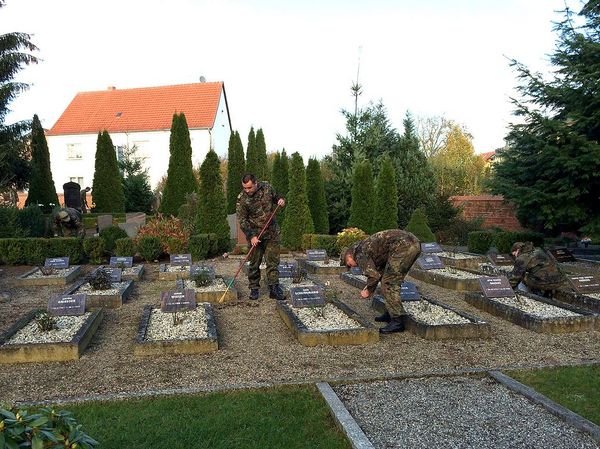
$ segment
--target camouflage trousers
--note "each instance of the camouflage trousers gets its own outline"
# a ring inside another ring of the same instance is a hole
[[[266,265],[266,274],[267,282],[269,286],[275,285],[279,283],[279,278],[278,267],[280,260],[280,248],[279,239],[261,240],[256,246],[249,258],[248,280],[250,289],[256,289],[260,288],[260,267],[263,257]]]
[[[393,319],[406,314],[402,304],[401,295],[401,285],[406,275],[421,252],[419,242],[400,242],[390,249],[388,259],[381,281],[381,291],[383,295],[386,308]]]
[[[53,223],[53,230],[55,235],[66,237],[68,236],[73,237],[77,237],[84,238],[86,234],[85,227],[84,229],[83,223],[79,223],[74,227]]]

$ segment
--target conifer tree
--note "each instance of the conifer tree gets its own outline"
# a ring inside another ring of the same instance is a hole
[[[246,166],[245,173],[251,173],[256,174],[260,169],[258,159],[256,140],[255,130],[252,126],[248,136],[248,141],[246,153]],[[261,180],[257,175],[257,179],[260,181]]]
[[[105,130],[98,134],[95,162],[94,177],[92,187],[92,194],[95,207],[95,212],[112,213],[125,211],[125,199],[114,145],[108,131]]]
[[[167,215],[176,215],[180,206],[185,203],[186,194],[192,193],[197,190],[197,183],[193,173],[192,162],[192,149],[188,126],[184,113],[179,114],[174,113],[172,122],[169,147],[170,153],[169,165],[167,174],[167,178],[160,207],[160,211]]]
[[[352,198],[349,222],[347,226],[359,228],[368,234],[372,233],[372,228],[375,200],[375,194],[371,164],[367,159],[361,162],[357,162],[354,169],[352,181],[351,198]]]
[[[421,208],[417,208],[412,214],[408,223],[405,229],[410,232],[414,234],[422,243],[435,242],[436,240],[435,236],[431,230],[428,225],[427,218],[425,214]]]
[[[230,136],[228,152],[228,164],[227,168],[228,172],[227,177],[227,210],[228,214],[232,214],[236,212],[236,204],[237,198],[241,190],[241,180],[245,171],[245,165],[243,148],[240,136],[238,130]]]
[[[308,163],[306,172],[307,188],[307,195],[309,207],[313,221],[315,233],[320,234],[329,234],[329,224],[323,179],[319,162],[317,159],[311,158]]]
[[[220,161],[215,151],[211,149],[208,153],[200,168],[200,180],[197,215],[194,230],[198,233],[216,233],[219,244],[219,251],[228,251],[230,246],[230,229],[227,220],[226,200],[223,190],[223,182],[220,170]]]
[[[397,204],[398,198],[394,164],[387,154],[382,157],[376,185],[375,208],[373,218],[372,232],[376,232],[388,229],[396,229],[398,226],[398,215]]]
[[[289,189],[286,201],[286,215],[282,229],[282,242],[284,246],[292,250],[297,250],[301,248],[303,234],[314,233],[314,227],[311,216],[306,191],[306,180],[304,164],[301,156],[297,151],[291,155],[289,182]]]
[[[31,164],[32,168],[31,179],[29,185],[29,190],[25,206],[40,204],[41,208],[44,213],[49,213],[55,205],[59,204],[54,182],[52,177],[49,152],[43,128],[37,114],[33,116],[31,135]]]
[[[256,172],[257,179],[262,180],[269,181],[269,172],[267,166],[267,156],[266,145],[264,135],[262,128],[259,128],[256,134],[256,148],[257,170],[257,174]]]
[[[271,177],[272,185],[276,192],[282,197],[287,198],[288,191],[289,175],[289,167],[288,158],[284,148],[281,153],[277,152],[273,164],[273,168]],[[278,221],[283,224],[287,208],[287,207],[279,210],[277,214]]]

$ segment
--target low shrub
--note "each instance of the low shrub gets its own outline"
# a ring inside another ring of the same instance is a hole
[[[422,209],[418,208],[413,211],[413,213],[405,229],[405,230],[410,232],[416,236],[420,241],[425,243],[430,242],[435,242],[436,238],[428,225],[426,216]]]
[[[190,236],[188,248],[193,260],[202,260],[207,258],[209,252],[210,246],[210,239],[209,234],[198,234]]]
[[[468,242],[467,244],[469,253],[470,252],[481,254],[485,254],[489,249],[492,245],[494,237],[494,233],[490,231],[475,231],[468,234]]]
[[[148,236],[156,237],[160,240],[163,253],[174,254],[179,253],[174,250],[187,247],[190,235],[190,230],[186,229],[182,221],[175,217],[165,217],[160,213],[156,218],[150,221],[144,226],[139,231],[135,241],[139,244],[139,239]],[[169,242],[176,247],[171,248]]]
[[[319,234],[304,234],[302,240],[302,250],[311,249],[325,249],[328,255],[333,256],[338,256],[340,251],[337,245],[337,236],[333,235]]]
[[[17,211],[16,219],[19,235],[23,237],[42,237],[46,236],[47,224],[47,220],[39,206],[35,205],[31,205]]]
[[[96,264],[101,264],[105,249],[105,240],[100,237],[93,237],[84,239],[83,244],[84,251],[91,263]]]
[[[115,241],[115,255],[121,257],[133,257],[136,252],[136,246],[132,238],[127,237],[125,238],[120,238]]]
[[[17,220],[17,209],[13,207],[0,207],[0,238],[12,238],[17,237],[17,231],[18,227]]]
[[[187,253],[189,244],[189,239],[184,239],[177,237],[168,237],[167,240],[167,254],[178,254]]]
[[[336,251],[338,255],[343,248],[347,247],[358,241],[362,240],[368,237],[366,233],[360,229],[356,228],[346,228],[337,234],[336,239]]]
[[[159,258],[163,252],[162,247],[161,241],[159,237],[149,236],[143,236],[138,239],[136,245],[141,257],[146,261],[153,261],[159,259]]]
[[[12,238],[10,239],[0,239],[0,263],[4,264],[13,265],[25,264],[26,265],[39,265],[44,262],[46,258],[68,256],[72,265],[83,261],[84,255],[82,240],[78,238]]]
[[[436,232],[435,235],[438,243],[443,244],[457,246],[466,246],[468,242],[468,233],[481,230],[482,219],[480,218],[468,221],[460,218],[457,218],[452,220],[447,227]]]
[[[115,248],[115,242],[119,239],[128,237],[126,232],[118,226],[110,226],[100,231],[100,236],[104,241],[105,246],[105,250],[112,254]]]
[[[545,241],[543,234],[532,231],[504,231],[495,233],[493,243],[500,253],[510,253],[512,247],[515,242],[522,242],[531,241],[536,246],[542,247]]]

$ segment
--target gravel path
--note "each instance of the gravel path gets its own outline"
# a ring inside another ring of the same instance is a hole
[[[538,334],[476,309],[464,301],[464,294],[407,278],[417,284],[422,294],[477,316],[491,324],[492,337],[484,340],[444,341],[426,340],[408,332],[382,337],[378,343],[355,346],[327,346],[305,347],[299,344],[277,313],[274,300],[269,300],[267,287],[261,289],[261,299],[256,302],[248,300],[248,280],[241,272],[234,285],[240,294],[240,300],[214,306],[219,339],[219,351],[208,354],[170,355],[142,358],[133,356],[135,338],[145,305],[160,306],[160,292],[173,289],[173,281],[158,281],[158,264],[149,263],[143,282],[135,282],[131,298],[119,309],[105,309],[105,316],[90,344],[79,361],[0,365],[0,401],[31,401],[121,393],[136,394],[151,391],[177,389],[213,389],[245,384],[297,383],[396,376],[427,372],[439,373],[457,370],[500,369],[504,367],[528,367],[546,365],[600,362],[600,332],[595,331],[558,335]],[[10,292],[6,299],[0,302],[0,332],[4,332],[19,318],[34,308],[45,308],[49,297],[65,290],[65,286],[23,287],[16,285],[15,277],[32,268],[27,266],[13,267],[4,266],[0,272],[0,292]],[[358,297],[360,290],[345,283],[336,275],[318,275],[319,280],[331,282],[329,288],[338,293],[338,298],[371,322],[379,314],[369,307],[370,303]],[[233,277],[241,260],[231,259],[212,259],[217,274]],[[84,266],[84,271],[89,272],[94,266]]]
[[[496,449],[507,448],[569,449],[573,448],[588,449],[600,447],[591,437],[552,415],[542,407],[515,393],[490,378],[460,377],[431,377],[334,386],[335,391],[375,447],[379,449],[460,448]]]

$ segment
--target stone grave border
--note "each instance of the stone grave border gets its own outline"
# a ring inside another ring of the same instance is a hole
[[[349,271],[345,271],[347,272],[340,273],[340,279],[344,282],[352,286],[357,288],[362,289],[366,286],[366,281],[362,281],[362,280],[357,278],[357,276],[353,274]]]
[[[73,281],[82,274],[82,267],[79,265],[73,265],[69,267],[69,271],[66,276],[60,277],[47,277],[47,276],[36,278],[29,278],[29,276],[40,270],[38,266],[17,277],[16,280],[17,285],[22,286],[36,286],[59,285],[67,285]]]
[[[189,272],[190,266],[186,266],[187,270],[183,271],[171,272],[166,271],[170,264],[171,263],[161,263],[159,266],[158,280],[166,280],[171,281],[179,279],[189,279]]]
[[[235,283],[227,290],[227,280],[220,275],[216,275],[215,279],[219,278],[223,280],[226,286],[224,290],[204,291],[197,291],[195,286],[194,288],[195,294],[195,298],[197,303],[201,303],[206,302],[215,304],[219,304],[219,301],[225,293],[222,303],[238,300],[238,293],[235,287]]]
[[[461,292],[475,292],[480,290],[478,278],[468,279],[459,279],[447,276],[444,276],[438,273],[434,273],[429,270],[423,270],[413,265],[408,274],[415,279],[447,289],[449,289]],[[461,270],[473,274],[477,274],[481,277],[485,276],[478,273],[474,273],[468,270]]]
[[[588,275],[593,274],[600,275],[600,262],[593,260],[583,260],[576,257],[576,261],[569,263],[558,263],[558,265],[564,273],[574,275]],[[579,262],[586,264],[592,265],[591,267],[586,265],[578,265]]]
[[[477,257],[462,259],[456,259],[449,257],[442,256],[440,253],[435,253],[445,265],[453,268],[462,269],[467,269],[476,270],[479,268],[479,264],[489,262],[489,259],[484,255],[466,252],[455,252],[458,254],[463,254]],[[447,250],[443,252],[453,252]]]
[[[330,275],[337,275],[345,272],[349,270],[348,267],[339,265],[339,258],[337,259],[330,256],[330,266],[322,267],[313,263],[313,261],[309,261],[304,258],[298,258],[297,261],[299,267],[304,268],[307,272],[311,274]]]
[[[600,314],[600,300],[572,290],[559,289],[555,291],[554,298],[560,302],[569,304],[574,306],[583,308],[596,313]]]
[[[313,283],[315,285],[323,287],[324,290],[325,288],[325,284],[319,279],[309,275],[308,274],[305,281],[309,281]],[[284,289],[286,288],[282,288],[284,295],[286,301],[291,301],[290,293],[290,289],[296,284],[291,283],[289,287],[290,288]]]
[[[0,363],[56,362],[75,360],[79,359],[91,340],[98,328],[104,316],[104,311],[100,309],[91,314],[86,320],[81,327],[69,342],[41,343],[29,343],[9,345],[3,344],[7,341],[16,333],[33,320],[36,314],[43,310],[32,310],[20,319],[7,330],[0,338]]]
[[[337,299],[325,301],[331,303],[349,317],[358,322],[361,327],[360,329],[320,330],[309,330],[291,309],[291,305],[284,301],[277,301],[276,308],[279,315],[286,325],[292,332],[300,344],[304,346],[329,345],[333,346],[348,345],[356,345],[372,343],[379,341],[379,331],[368,321],[345,304]]]
[[[122,274],[122,279],[123,281],[128,280],[140,281],[145,273],[145,269],[144,264],[135,264],[130,268],[136,268],[137,265],[138,269],[136,273],[132,274]]]
[[[144,306],[142,317],[140,321],[134,347],[134,354],[137,356],[144,356],[168,354],[181,354],[204,353],[214,352],[218,350],[218,339],[216,323],[212,305],[207,303],[199,303],[196,307],[204,307],[207,324],[207,337],[201,338],[148,341],[145,337],[149,324],[152,310],[157,307],[149,305]]]
[[[538,333],[558,334],[575,332],[590,331],[600,327],[600,320],[598,315],[582,308],[528,293],[520,292],[518,293],[537,301],[571,311],[584,316],[568,317],[540,318],[520,310],[514,307],[493,301],[485,297],[482,292],[467,292],[465,295],[465,301],[481,310],[525,328]]]
[[[132,293],[134,281],[132,280],[121,280],[127,284],[116,293],[111,295],[86,293],[86,310],[93,308],[120,308]],[[64,292],[63,295],[68,295],[75,294],[79,288],[87,282],[85,279],[82,279]],[[93,272],[102,267],[102,266],[93,271]]]

